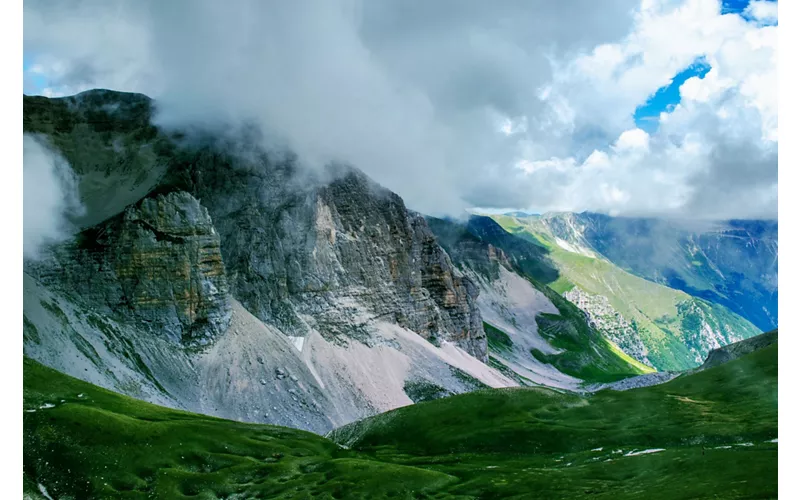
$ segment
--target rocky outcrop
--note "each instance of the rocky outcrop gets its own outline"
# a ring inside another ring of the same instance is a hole
[[[230,307],[227,300],[228,286],[220,249],[220,240],[207,211],[196,199],[186,192],[172,192],[146,198],[117,217],[80,235],[76,242],[54,249],[49,259],[28,265],[29,272],[41,282],[72,294],[92,308],[138,323],[157,334],[187,345],[206,345],[226,330],[230,321]]]
[[[409,327],[413,330],[426,332],[431,336],[443,336],[445,340],[455,342],[475,357],[485,362],[487,361],[487,343],[477,302],[478,289],[472,281],[460,274],[452,264],[449,257],[438,244],[435,237],[422,217],[415,215],[412,221],[415,236],[414,241],[419,243],[420,287],[414,286],[412,293],[417,290],[425,290],[441,312],[432,314],[424,300],[414,303],[416,327]],[[417,262],[415,256],[411,262]]]
[[[638,361],[652,367],[652,363],[647,357],[648,351],[641,338],[638,327],[635,321],[630,321],[612,307],[607,297],[600,295],[590,295],[579,288],[575,287],[564,294],[564,297],[586,313],[590,324],[615,344],[624,352]]]

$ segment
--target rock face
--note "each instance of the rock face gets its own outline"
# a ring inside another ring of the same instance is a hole
[[[225,331],[230,321],[230,309],[226,297],[228,289],[220,248],[220,241],[206,209],[187,192],[175,192],[144,199],[140,204],[125,211],[115,266],[116,273],[129,304],[137,316],[143,320],[163,327],[168,334],[188,343],[206,344]]]
[[[591,295],[576,287],[564,294],[565,298],[587,313],[590,324],[618,346],[623,351],[641,363],[652,367],[652,362],[647,358],[648,351],[641,338],[635,321],[630,321],[611,306],[607,297],[599,295]]]
[[[227,300],[228,287],[220,249],[220,241],[206,209],[187,192],[172,192],[146,198],[117,217],[82,235],[80,241],[55,250],[49,261],[29,266],[41,282],[75,294],[84,302],[121,318],[127,318],[154,332],[186,345],[206,345],[226,330],[230,321],[230,307]]]
[[[362,172],[339,166],[320,174],[299,172],[293,160],[233,157],[218,147],[190,152],[170,168],[173,174],[165,183],[193,192],[209,209],[221,237],[223,254],[232,293],[254,316],[294,337],[304,337],[314,330],[330,340],[343,336],[371,344],[368,323],[380,319],[410,329],[436,345],[442,341],[452,342],[477,358],[486,362],[486,340],[476,302],[477,288],[458,273],[421,216],[408,211],[400,197],[369,180]]]

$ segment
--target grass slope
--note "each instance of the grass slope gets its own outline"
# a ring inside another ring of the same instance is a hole
[[[558,315],[544,313],[536,317],[539,334],[546,339],[552,346],[562,350],[559,354],[545,355],[537,351],[532,351],[532,355],[543,362],[550,363],[564,373],[580,378],[588,383],[599,382],[611,382],[635,375],[650,373],[653,369],[636,361],[628,356],[587,323],[584,313],[573,304],[548,287],[531,280],[532,285],[547,296],[559,311]]]
[[[591,257],[563,249],[535,217],[521,219],[504,215],[493,217],[506,231],[548,249],[550,259],[559,269],[559,278],[549,285],[560,294],[576,287],[589,294],[607,297],[611,306],[629,321],[635,322],[641,339],[648,350],[648,357],[655,367],[661,370],[682,370],[699,365],[698,355],[689,349],[702,350],[702,340],[705,335],[704,322],[717,331],[726,332],[726,326],[744,338],[761,333],[754,325],[722,306],[693,297],[683,292],[641,278],[625,271],[605,259]]]
[[[298,498],[529,498],[534,491],[539,498],[772,498],[777,496],[777,443],[768,442],[777,437],[777,343],[722,365],[662,385],[624,392],[603,391],[587,398],[540,388],[485,390],[405,407],[332,432],[332,438],[352,447],[344,450],[328,439],[302,431],[272,426],[240,423],[162,408],[107,391],[62,374],[27,359],[24,366],[24,482],[27,495],[39,499],[42,486],[52,498]],[[638,453],[663,448],[660,453]]]
[[[589,398],[537,388],[484,391],[399,409],[334,431],[333,438],[387,462],[430,468],[461,479],[448,487],[448,492],[483,498],[527,498],[533,490],[541,498],[773,498],[777,497],[777,443],[769,442],[777,437],[777,343],[734,361],[660,385],[625,392],[603,391]],[[635,454],[645,450],[662,450],[654,453]]]
[[[247,424],[163,408],[111,392],[62,374],[29,359],[24,359],[24,470],[26,493],[35,498],[40,496],[39,484],[43,486],[52,498],[177,498],[209,499],[226,498],[361,498],[404,497],[404,492],[440,488],[457,480],[446,473],[365,459],[313,433],[274,426]]]

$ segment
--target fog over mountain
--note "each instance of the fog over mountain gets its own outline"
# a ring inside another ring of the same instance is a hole
[[[25,1],[25,89],[28,94],[62,95],[96,87],[147,93],[161,103],[160,125],[230,125],[245,122],[261,125],[268,148],[289,146],[311,167],[334,160],[352,163],[409,201],[413,208],[432,214],[456,214],[471,206],[550,210],[589,210],[628,215],[668,215],[710,219],[775,217],[777,209],[776,3],[755,1],[742,13],[727,12],[717,0],[580,2],[580,8],[552,2],[447,2],[424,3],[336,1],[287,2],[244,0],[154,2],[78,0],[62,1]],[[634,119],[635,113],[678,74],[699,61],[709,70],[680,84],[678,103],[664,103],[662,112],[649,117],[651,129]]]

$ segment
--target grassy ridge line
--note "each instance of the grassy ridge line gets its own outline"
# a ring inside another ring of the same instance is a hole
[[[382,423],[374,430],[369,427],[370,418],[359,424],[364,432],[360,438],[351,442],[354,448],[365,450],[389,445],[404,453],[419,455],[437,455],[455,452],[576,452],[598,446],[658,447],[685,445],[700,436],[696,444],[714,446],[739,441],[761,441],[775,438],[777,431],[777,343],[725,364],[693,374],[681,376],[665,384],[622,392],[603,391],[588,397],[541,388],[507,389],[465,394],[427,404],[404,407],[374,418]],[[439,422],[447,425],[419,426],[418,422]],[[407,431],[412,422],[419,428],[410,436]]]

